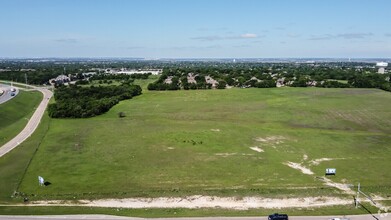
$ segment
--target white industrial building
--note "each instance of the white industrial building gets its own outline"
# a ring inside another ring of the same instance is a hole
[[[106,73],[115,74],[125,74],[129,75],[136,74],[146,74],[151,73],[153,75],[158,75],[162,73],[162,69],[128,69],[122,68],[118,70],[116,69],[106,69]]]
[[[388,63],[384,62],[378,62],[377,64],[376,62],[376,67],[379,68],[378,71],[379,74],[383,74],[387,71],[384,69],[386,69],[388,65]]]

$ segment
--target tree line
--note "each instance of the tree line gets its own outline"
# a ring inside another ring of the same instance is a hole
[[[129,99],[142,93],[141,87],[137,85],[104,86],[97,86],[83,87],[75,85],[68,86],[60,86],[55,89],[54,96],[56,102],[49,104],[48,109],[49,116],[53,118],[84,118],[96,116],[105,113],[112,107],[122,100]]]
[[[158,80],[147,87],[151,90],[205,89],[212,89],[212,84],[205,82],[205,76],[209,76],[218,82],[216,88],[221,89],[228,87],[239,87],[246,88],[250,87],[265,88],[274,87],[280,79],[284,79],[284,86],[306,87],[307,86],[328,87],[376,88],[390,91],[390,74],[376,74],[375,63],[359,62],[331,62],[299,63],[291,62],[287,63],[259,62],[239,62],[235,63],[220,60],[212,61],[146,61],[136,60],[132,61],[99,59],[95,60],[61,60],[31,62],[27,60],[18,60],[0,61],[0,79],[11,80],[19,82],[25,82],[25,73],[30,84],[46,84],[49,80],[65,72],[72,73],[71,80],[75,80],[79,84],[90,84],[82,73],[93,71],[97,73],[97,69],[118,68],[145,69],[163,69],[163,72]],[[113,80],[132,83],[134,79],[142,79],[148,75],[130,75],[97,74],[90,79],[106,81]],[[195,77],[195,82],[189,82],[186,77],[191,72]],[[172,77],[172,83],[164,82],[168,77]],[[35,71],[22,71],[30,68]]]
[[[58,74],[44,70],[40,71],[11,71],[0,72],[0,79],[5,80],[17,82],[25,83],[27,77],[27,80],[28,84],[32,84],[39,85],[48,84],[49,80],[56,77],[60,74]]]
[[[223,66],[193,67],[180,67],[164,68],[160,78],[156,81],[148,85],[149,90],[210,89],[212,88],[212,84],[208,83],[205,77],[211,77],[218,82],[215,88],[222,89],[229,87],[234,87],[247,88],[251,87],[258,88],[269,88],[279,86],[304,87],[312,86],[328,88],[379,88],[387,91],[391,91],[390,73],[384,74],[377,74],[373,68],[334,66],[327,65],[313,66],[303,64],[295,65],[282,64],[273,66],[252,66],[251,64],[238,66],[227,67]],[[190,81],[189,76],[192,78]]]

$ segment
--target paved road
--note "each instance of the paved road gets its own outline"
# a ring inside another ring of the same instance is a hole
[[[1,216],[0,214],[0,220],[13,220],[32,219],[30,220],[39,219],[62,220],[66,219],[69,220],[86,220],[84,219],[93,220],[103,220],[101,219],[108,220],[144,220],[141,218],[124,217],[105,215],[56,215],[58,216],[53,215],[49,216],[50,215],[44,216],[17,216]]]
[[[43,93],[43,99],[32,116],[23,130],[15,137],[7,143],[0,147],[0,157],[4,156],[6,154],[16,147],[21,143],[27,139],[35,130],[38,126],[47,106],[49,101],[52,96],[52,92],[49,90],[45,88],[41,88],[30,86],[29,87],[31,88],[39,91]],[[22,84],[17,84],[20,85],[24,85]],[[15,82],[14,85],[16,84]]]
[[[17,88],[15,92],[11,92],[11,86],[3,84],[0,84],[0,91],[1,89],[4,93],[1,95],[0,96],[0,104],[4,103],[8,101],[14,97],[18,94],[19,90]],[[13,96],[10,94],[14,93],[15,95]]]
[[[62,220],[67,219],[72,220],[93,219],[118,220],[147,220],[148,218],[121,217],[105,215],[63,215],[53,216],[55,215],[49,216],[0,216],[0,220],[10,220],[33,219],[39,219]],[[185,219],[194,220],[267,220],[267,217],[264,216],[260,217],[212,217],[178,218],[150,218],[150,220],[187,220]],[[293,216],[288,218],[291,220],[328,220],[332,218],[337,217],[341,218],[344,216]],[[387,217],[383,217],[376,215],[376,218],[370,215],[364,215],[346,216],[347,219],[354,220],[371,220],[375,219],[384,220],[391,220],[391,213]]]

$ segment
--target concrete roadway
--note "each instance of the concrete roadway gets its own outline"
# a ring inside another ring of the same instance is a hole
[[[15,96],[10,95],[12,94],[11,90],[11,86],[3,84],[0,84],[0,91],[1,89],[4,93],[1,95],[0,96],[0,104],[4,103],[8,101],[14,97],[18,94],[19,91],[16,87],[16,91],[14,92]]]
[[[32,116],[23,130],[15,137],[7,143],[0,147],[0,157],[4,156],[6,154],[16,147],[21,143],[27,139],[35,130],[38,126],[43,115],[45,111],[49,101],[53,94],[51,91],[45,88],[42,88],[26,85],[33,89],[40,91],[44,95],[43,99]],[[18,85],[25,85],[23,84],[19,84],[18,82]],[[16,84],[15,82],[14,85]]]
[[[257,217],[197,217],[189,218],[191,217],[183,218],[144,218],[126,217],[122,217],[106,215],[70,215],[34,216],[0,216],[0,220],[10,220],[33,219],[39,219],[62,220],[66,219],[71,220],[95,219],[100,220],[98,219],[112,220],[187,220],[185,219],[194,220],[267,220],[267,217],[263,216]],[[375,218],[370,215],[363,215],[347,216],[344,218],[351,220],[370,220],[374,219],[383,220],[391,220],[391,214],[385,217],[382,217],[376,214]],[[342,219],[342,216],[293,216],[288,218],[291,220],[327,220],[338,217]]]

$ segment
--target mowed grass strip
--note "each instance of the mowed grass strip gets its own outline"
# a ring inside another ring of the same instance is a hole
[[[383,169],[389,166],[391,133],[391,93],[373,89],[276,88],[272,89],[241,89],[147,92],[130,100],[121,102],[104,115],[88,119],[51,119],[51,126],[33,159],[21,184],[20,191],[35,196],[31,199],[124,197],[143,196],[177,196],[201,194],[206,195],[235,196],[255,195],[262,196],[300,196],[339,195],[339,190],[325,186],[315,177],[324,175],[325,168],[337,168],[337,175],[331,180],[348,184],[356,184],[360,182],[374,193],[388,194],[391,185],[391,173]],[[288,166],[287,162],[299,163],[311,169],[314,174],[310,176]],[[39,187],[37,179],[38,174],[53,184],[47,187]],[[311,161],[322,158],[332,158],[314,165]],[[119,119],[118,112],[124,112],[127,116]]]
[[[24,127],[35,110],[36,107],[38,106],[42,99],[42,94],[36,91],[32,91],[28,92],[20,90],[18,95],[12,99],[0,105],[0,146],[6,143],[19,133]]]

